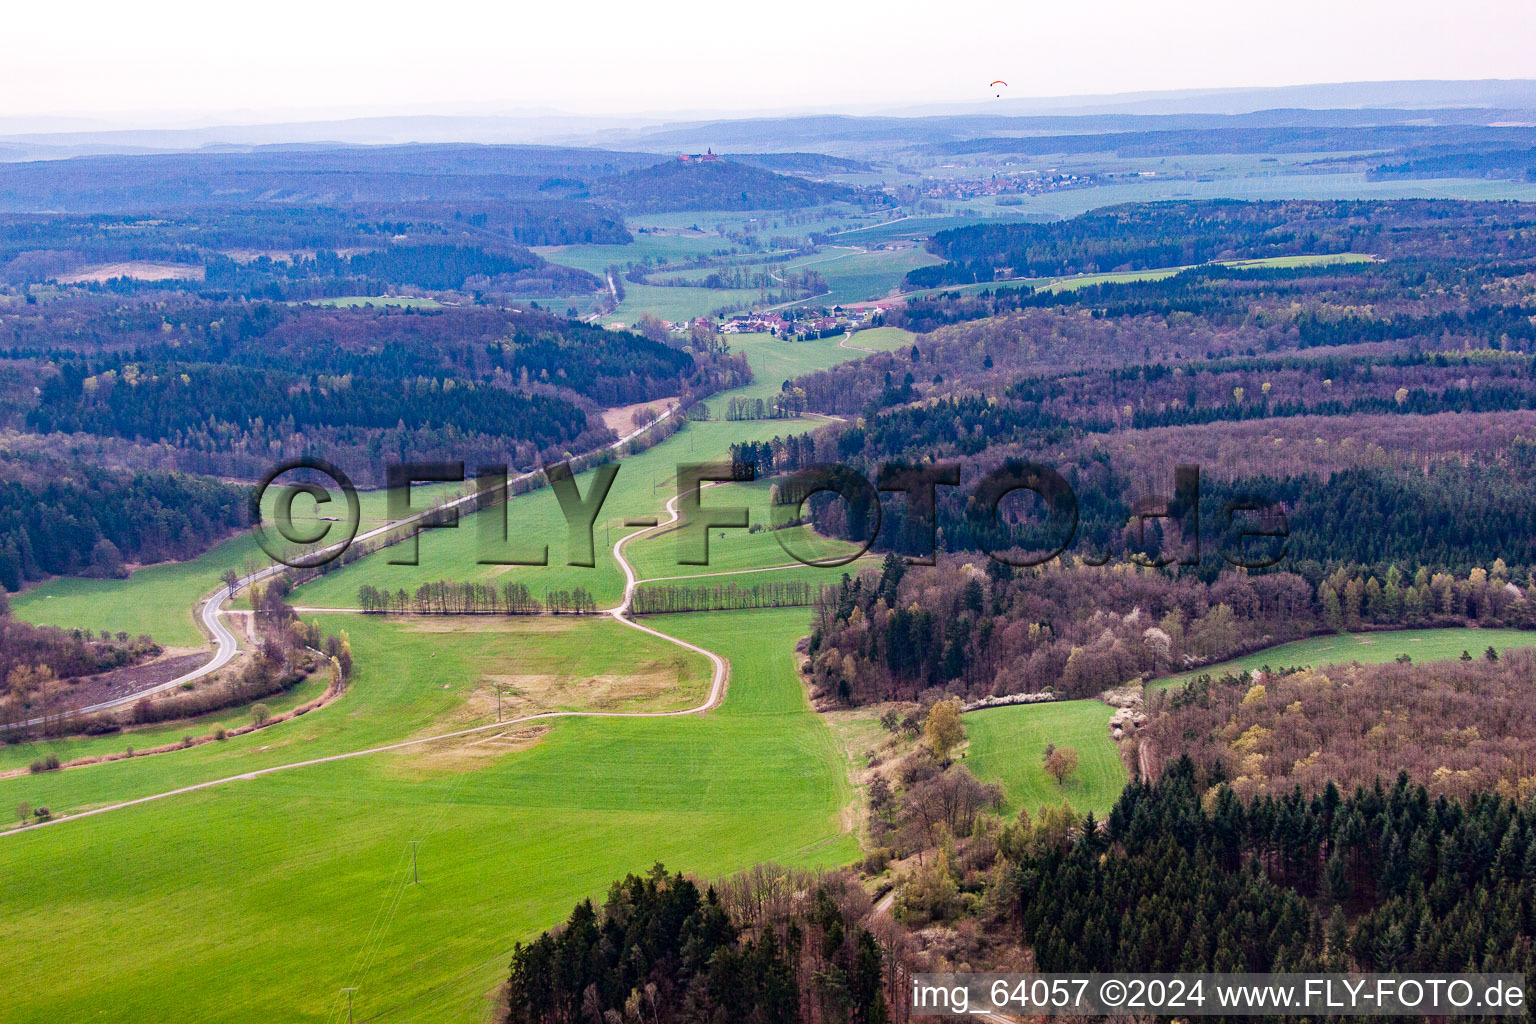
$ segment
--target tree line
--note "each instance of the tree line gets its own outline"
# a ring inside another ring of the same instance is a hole
[[[845,704],[918,699],[928,693],[974,698],[1051,691],[1061,697],[1087,697],[1130,681],[1193,668],[1321,632],[1416,626],[1484,625],[1536,629],[1536,580],[1514,581],[1501,561],[1458,577],[1421,566],[1410,575],[1390,565],[1380,577],[1373,568],[1305,566],[1309,573],[1223,574],[1213,580],[1125,563],[1102,566],[1053,563],[1019,571],[990,560],[947,555],[937,566],[910,566],[889,554],[878,573],[868,570],[820,590],[809,647],[811,683],[821,696]]]
[[[729,583],[710,585],[647,584],[635,589],[631,609],[637,614],[809,606],[814,602],[816,588],[808,581],[797,581],[756,583],[745,586]]]
[[[365,583],[358,590],[359,607],[366,613],[425,614],[453,615],[464,614],[534,615],[541,614],[593,613],[597,610],[594,595],[585,587],[544,591],[542,598],[535,596],[525,583],[505,582],[499,586],[485,583],[442,580],[419,585],[412,593],[402,588],[392,591]]]

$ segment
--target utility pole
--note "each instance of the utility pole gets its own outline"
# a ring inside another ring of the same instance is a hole
[[[413,876],[411,884],[419,884],[419,877],[417,871],[417,854],[422,840],[414,840],[408,841],[412,848],[412,872]]]
[[[354,986],[342,989],[347,994],[348,1000],[348,1024],[353,1024],[353,1013],[352,1009],[353,995],[357,990]]]

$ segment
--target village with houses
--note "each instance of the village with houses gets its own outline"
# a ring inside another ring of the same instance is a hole
[[[794,308],[776,311],[747,312],[723,316],[701,316],[681,321],[659,320],[660,326],[673,335],[688,335],[696,326],[723,335],[748,334],[768,334],[786,340],[812,340],[879,326],[883,321],[884,309],[878,302],[857,305],[822,307]],[[642,325],[616,321],[605,324],[610,331],[641,329]]]

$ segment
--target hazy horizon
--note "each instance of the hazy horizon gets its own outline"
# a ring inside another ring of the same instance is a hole
[[[668,16],[607,2],[593,6],[519,5],[498,11],[449,2],[421,25],[417,9],[396,2],[372,6],[366,18],[349,9],[281,2],[264,9],[261,20],[174,0],[128,8],[92,0],[66,26],[36,7],[12,13],[13,38],[28,40],[0,69],[0,131],[192,127],[396,116],[706,117],[840,111],[861,112],[995,100],[989,80],[1006,80],[1005,98],[1101,97],[1132,93],[1271,88],[1326,83],[1536,78],[1536,64],[1526,44],[1536,13],[1516,0],[1474,0],[1450,22],[1430,0],[1342,5],[1304,0],[1279,12],[1194,0],[1174,10],[1118,0],[1092,11],[986,5],[947,20],[914,3],[828,7],[795,0],[766,19],[695,2]]]

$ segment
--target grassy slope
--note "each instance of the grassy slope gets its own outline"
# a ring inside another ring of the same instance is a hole
[[[478,564],[484,550],[479,539],[479,517],[466,517],[456,529],[424,531],[417,567],[387,564],[399,552],[381,552],[300,588],[294,600],[304,606],[339,608],[356,607],[358,587],[364,583],[411,591],[422,582],[441,579],[524,582],[534,593],[582,585],[595,593],[600,608],[619,603],[623,578],[611,555],[611,544],[624,534],[626,517],[655,514],[676,491],[675,472],[679,463],[727,460],[731,443],[811,431],[825,421],[812,419],[693,422],[659,445],[624,460],[594,529],[595,568],[566,566],[568,531],[553,492],[546,488],[513,499],[505,510],[510,535],[526,549],[549,544],[549,567],[513,567]],[[732,339],[733,347],[745,353],[758,380],[729,394],[743,398],[776,394],[782,380],[865,355],[838,347],[836,338],[800,343],[782,341],[767,335],[741,335]],[[789,561],[769,535],[748,535],[745,531],[727,530],[727,542],[719,544],[719,530],[711,535],[711,566],[678,566],[674,533],[632,546],[631,557],[643,577],[782,564]],[[702,503],[705,508],[745,502],[763,510],[754,520],[766,522],[767,488],[759,486],[754,499],[726,500],[727,489],[709,488]],[[737,543],[751,549],[763,548],[763,555],[730,556]],[[585,496],[592,473],[577,478]],[[710,402],[723,410],[725,400],[718,395]],[[501,515],[500,508],[483,515]]]
[[[794,342],[778,339],[768,334],[740,334],[731,336],[731,349],[745,354],[756,378],[750,385],[730,391],[728,395],[744,399],[770,399],[781,392],[783,382],[816,370],[828,368],[856,358],[862,358],[866,353],[839,347],[842,335],[809,341]],[[713,415],[723,415],[727,402],[727,395],[717,395],[707,401]],[[798,430],[808,429],[802,425]]]
[[[626,553],[640,580],[764,568],[795,564],[798,560],[781,545],[818,560],[845,557],[857,550],[855,544],[816,535],[809,526],[799,526],[780,531],[765,530],[756,533],[740,529],[715,529],[709,533],[709,563],[706,567],[679,564],[679,532],[675,529],[662,530],[630,545]],[[771,486],[768,480],[711,487],[701,493],[701,506],[706,509],[746,507],[750,525],[769,525]],[[837,582],[842,569],[819,568],[827,583]]]
[[[1098,701],[1080,700],[987,709],[967,714],[963,719],[971,742],[965,763],[978,778],[1001,783],[1007,794],[1010,814],[1022,807],[1034,815],[1041,806],[1068,800],[1078,813],[1107,814],[1129,778],[1107,729],[1113,709]],[[1060,786],[1042,770],[1046,743],[1077,749],[1081,761],[1077,774]]]
[[[1331,634],[1271,647],[1254,654],[1153,681],[1150,688],[1166,689],[1186,683],[1205,672],[1217,676],[1229,672],[1235,674],[1267,666],[1279,668],[1350,662],[1373,664],[1388,662],[1407,652],[1416,663],[1458,658],[1464,650],[1479,658],[1489,645],[1501,652],[1509,648],[1536,646],[1536,632],[1504,629],[1449,628],[1404,630],[1348,634]]]
[[[878,327],[857,332],[849,339],[848,344],[877,351],[893,351],[909,349],[917,340],[917,335],[904,329],[896,327]]]
[[[901,249],[863,251],[829,246],[813,256],[791,261],[784,266],[792,269],[809,268],[821,273],[829,287],[829,292],[804,300],[808,304],[823,306],[882,298],[898,287],[908,271],[940,262],[939,258],[923,248],[914,246]]]
[[[230,568],[241,570],[249,560],[262,567],[271,564],[250,533],[244,530],[193,559],[144,567],[122,581],[57,577],[12,598],[11,605],[16,617],[42,625],[128,632],[135,635],[146,633],[168,646],[200,646],[206,641],[194,618],[194,607],[201,598],[219,585],[219,574]],[[386,491],[360,491],[361,532],[381,524],[386,507]],[[311,499],[302,496],[293,502],[294,523],[311,522],[317,507]],[[457,491],[457,485],[413,487],[413,503]]]
[[[258,557],[262,566],[270,564],[250,534],[242,532],[192,560],[155,565],[137,570],[127,580],[104,580],[58,577],[12,598],[15,616],[38,624],[150,635],[162,643],[173,646],[197,646],[206,641],[194,621],[194,604],[218,585],[218,577],[227,568],[238,568],[249,558]]]
[[[675,471],[680,463],[728,460],[731,442],[766,439],[787,430],[799,432],[814,428],[818,421],[785,420],[732,422],[714,421],[692,423],[662,443],[634,457],[624,459],[594,528],[595,567],[568,566],[568,529],[553,491],[547,487],[514,498],[505,506],[462,519],[458,528],[426,530],[421,536],[418,565],[392,565],[389,559],[404,556],[400,548],[377,552],[300,588],[292,600],[302,606],[342,608],[356,607],[358,587],[364,583],[411,592],[423,582],[441,580],[526,583],[537,597],[548,590],[584,586],[593,592],[600,608],[618,604],[624,579],[611,553],[611,545],[627,531],[623,524],[629,516],[653,515],[676,492]],[[479,564],[487,549],[480,540],[481,519],[505,513],[514,551],[531,557],[544,544],[549,545],[549,566],[510,566]],[[587,495],[593,473],[577,477],[582,494]],[[720,504],[707,490],[704,507]],[[675,549],[668,545],[667,559],[675,559]],[[678,572],[705,571],[686,567]]]
[[[491,676],[515,686],[524,675],[574,682],[619,665],[643,668],[655,661],[669,666],[684,650],[604,618],[417,618],[394,620],[371,616],[318,616],[324,631],[349,633],[361,676],[339,702],[288,724],[184,752],[57,773],[0,780],[0,808],[11,808],[19,799],[65,812],[267,767],[496,721]],[[65,742],[90,745],[89,753],[148,745],[128,735]],[[697,697],[705,671],[702,660],[684,676],[690,694]],[[31,760],[0,746],[8,768]],[[696,703],[671,696],[656,705],[663,710]],[[585,706],[567,699],[548,702],[547,708]]]
[[[829,730],[811,713],[794,668],[793,641],[805,628],[804,610],[667,617],[669,629],[730,657],[734,671],[727,704],[711,715],[678,719],[592,719],[563,721],[532,750],[476,760],[470,770],[423,755],[386,754],[297,770],[0,840],[0,937],[13,952],[0,971],[8,993],[7,1020],[156,1019],[173,1006],[178,1017],[241,1021],[325,1019],[342,985],[358,984],[358,1013],[422,1021],[477,1019],[486,994],[504,973],[511,942],[550,925],[583,895],[598,895],[613,877],[660,859],[674,867],[715,874],[768,858],[799,864],[847,862],[857,851],[837,816],[852,794]],[[354,637],[371,655],[351,695],[308,719],[347,720],[388,691],[407,722],[443,702],[434,683],[457,673],[437,673],[425,659],[441,647],[372,621]],[[420,838],[422,885],[406,886],[406,841]],[[379,918],[386,919],[365,972],[352,970]],[[146,759],[143,766],[197,755],[193,751]],[[117,765],[61,774],[107,776]],[[324,750],[318,742],[298,747],[306,755]]]

